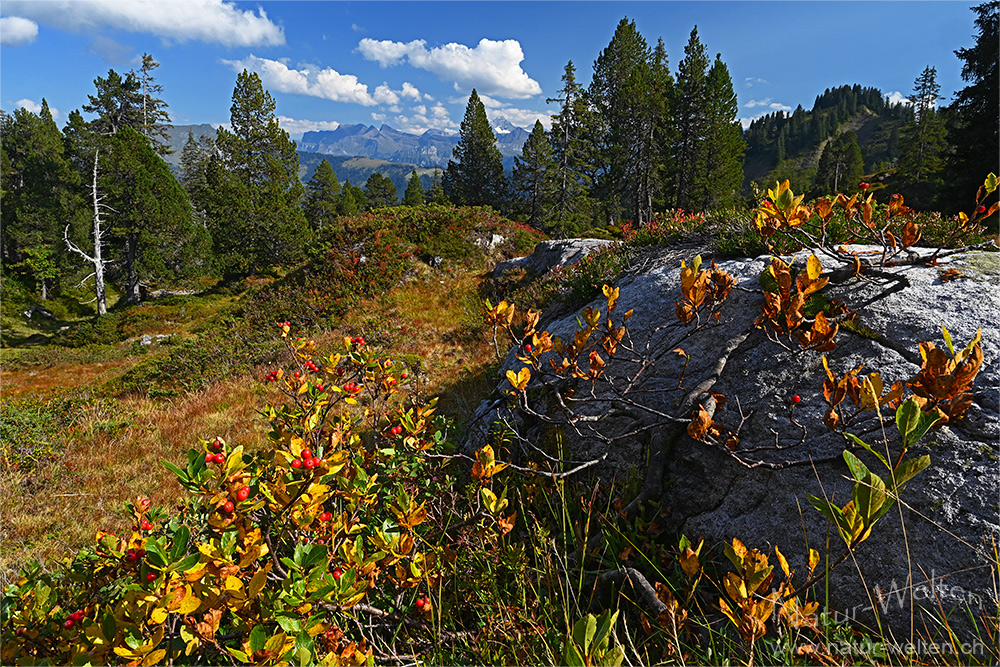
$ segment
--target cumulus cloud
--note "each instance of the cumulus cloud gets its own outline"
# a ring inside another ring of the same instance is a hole
[[[898,91],[892,91],[887,97],[887,102],[893,105],[901,103],[908,106],[913,102],[902,93]]]
[[[755,85],[761,85],[766,84],[769,82],[763,78],[755,77],[746,77],[744,83],[744,87],[749,88]]]
[[[17,16],[6,17],[0,18],[0,44],[10,46],[16,46],[29,44],[35,41],[38,33],[38,25],[33,21]]]
[[[455,133],[459,125],[452,120],[446,107],[438,101],[429,109],[424,105],[419,105],[412,108],[410,115],[398,115],[394,117],[393,122],[396,127],[402,131],[420,134],[429,130],[435,130],[450,134]]]
[[[279,115],[277,118],[280,127],[293,136],[301,136],[301,134],[308,131],[335,130],[339,127],[339,123],[335,121],[314,121],[302,119],[295,119]]]
[[[546,129],[551,129],[553,111],[538,111],[513,107],[510,103],[498,100],[488,95],[480,94],[476,91],[486,111],[487,117],[491,123],[495,123],[497,118],[503,118],[510,121],[513,125],[531,130],[538,119]],[[452,104],[461,105],[463,109],[467,107],[469,96],[463,97],[453,97],[447,101]]]
[[[396,105],[400,103],[401,98],[419,99],[421,94],[417,88],[411,84],[404,82],[401,90],[393,90],[385,83],[378,85],[373,93],[369,92],[367,84],[361,83],[355,75],[342,74],[331,68],[318,69],[307,64],[299,69],[290,68],[284,62],[257,57],[252,54],[242,60],[223,60],[222,62],[237,72],[247,69],[260,75],[262,82],[266,88],[281,92],[311,96],[338,102],[354,103],[366,106],[385,105]]]
[[[516,40],[495,41],[483,38],[474,49],[462,44],[451,43],[428,49],[425,40],[416,40],[406,43],[366,38],[359,41],[358,50],[366,59],[377,62],[384,67],[399,64],[405,59],[411,66],[430,71],[441,79],[452,82],[458,90],[474,88],[483,93],[514,99],[524,99],[541,93],[541,86],[528,76],[520,66],[524,56],[520,43]]]
[[[31,0],[4,0],[4,12],[59,29],[74,32],[94,31],[106,28],[151,34],[179,42],[194,40],[231,46],[280,45],[285,43],[284,30],[269,19],[263,8],[258,8],[256,13],[250,10],[241,10],[232,2],[224,0],[171,0],[167,2],[152,0],[49,0],[42,2]]]

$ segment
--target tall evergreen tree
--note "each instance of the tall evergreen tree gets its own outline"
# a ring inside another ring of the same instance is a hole
[[[192,273],[202,267],[208,240],[207,232],[194,222],[188,196],[165,162],[156,152],[147,138],[127,125],[119,130],[109,142],[109,152],[104,171],[105,191],[110,209],[108,217],[111,248],[117,255],[124,303],[137,305],[141,300],[141,286],[155,280],[174,279]]]
[[[708,184],[705,179],[707,156],[703,140],[707,133],[705,110],[708,104],[708,75],[709,61],[707,49],[701,42],[695,25],[685,49],[685,55],[678,65],[677,83],[673,115],[677,134],[673,153],[676,161],[675,206],[686,209],[697,208],[700,202],[706,201]]]
[[[306,185],[305,216],[310,226],[315,233],[336,228],[336,221],[339,216],[337,208],[337,201],[341,191],[341,186],[333,169],[329,162],[324,158],[316,168],[312,177]]]
[[[408,180],[402,203],[405,206],[419,206],[424,204],[425,195],[421,181],[415,170],[413,170]]]
[[[955,53],[963,63],[961,77],[968,85],[956,93],[950,109],[954,118],[949,127],[948,139],[953,148],[949,161],[949,174],[948,195],[944,200],[952,210],[963,207],[988,173],[1000,174],[998,159],[1000,152],[1000,131],[997,120],[1000,116],[1000,77],[997,66],[1000,61],[1000,1],[992,0],[971,8],[977,17],[975,23],[978,32],[973,47],[958,49]]]
[[[946,146],[946,130],[945,123],[937,108],[940,88],[936,80],[936,69],[928,66],[915,81],[912,99],[913,118],[902,134],[901,139],[905,147],[898,166],[900,189],[911,206],[925,208],[933,202],[942,183],[940,175],[944,165],[943,156]]]
[[[524,214],[528,224],[534,228],[546,229],[556,194],[556,165],[547,134],[540,121],[536,120],[536,124],[522,147],[521,155],[515,158],[512,176],[512,188],[518,199],[518,206]]]
[[[432,182],[426,197],[427,203],[439,205],[447,205],[450,203],[442,183],[442,174],[439,169],[435,169],[432,178]]]
[[[92,130],[102,136],[108,137],[114,134],[123,127],[127,126],[135,128],[143,128],[143,109],[144,97],[142,93],[142,84],[132,71],[123,76],[110,69],[106,78],[97,77],[94,82],[97,91],[96,95],[88,95],[89,103],[82,106],[84,112],[96,114],[97,118],[92,123]]]
[[[189,129],[188,138],[181,152],[180,169],[179,179],[188,195],[197,218],[204,227],[206,223],[209,198],[208,173],[211,159],[215,152],[214,141],[209,137],[203,134],[197,141]]]
[[[373,172],[368,178],[364,188],[364,192],[367,202],[369,210],[373,210],[386,207],[394,206],[398,203],[397,194],[397,188],[390,178],[377,172]]]
[[[348,179],[344,184],[337,199],[337,213],[341,216],[354,216],[366,209],[368,205],[366,196],[363,190],[359,187],[352,185]]]
[[[170,117],[167,111],[167,103],[156,96],[162,93],[163,88],[161,84],[156,83],[152,73],[160,65],[149,53],[143,53],[142,62],[138,76],[140,84],[140,92],[142,103],[142,120],[138,130],[151,142],[158,154],[166,155],[172,152],[168,143],[168,131],[170,127]]]
[[[298,176],[299,163],[296,145],[280,127],[274,114],[276,105],[270,94],[263,88],[259,75],[244,70],[237,78],[231,110],[231,130],[220,128],[216,141],[217,155],[213,157],[209,173],[210,200],[209,217],[215,256],[221,270],[229,274],[244,274],[295,261],[300,258],[310,235],[301,204],[304,188]]]
[[[42,299],[47,299],[54,288],[58,288],[60,276],[67,265],[66,250],[62,239],[63,227],[79,218],[83,202],[79,194],[79,178],[65,152],[62,136],[52,117],[47,101],[43,99],[39,116],[20,108],[11,115],[4,114],[0,131],[4,168],[2,178],[2,205],[0,209],[0,263],[5,271],[20,274],[26,278],[30,287],[32,283]]]
[[[658,166],[653,141],[659,103],[655,98],[656,90],[652,84],[651,53],[647,43],[639,33],[633,21],[623,18],[619,23],[610,43],[597,58],[588,96],[598,119],[596,140],[600,156],[596,191],[605,204],[606,217],[609,222],[616,221],[624,215],[641,223],[651,216],[650,181]]]
[[[460,130],[460,138],[452,156],[458,161],[450,160],[444,175],[443,186],[448,199],[459,205],[486,205],[501,211],[506,209],[508,190],[508,183],[503,169],[502,156],[496,145],[496,137],[486,115],[485,108],[475,89],[471,92]]]
[[[843,132],[829,140],[822,152],[817,170],[814,195],[818,196],[846,192],[855,192],[864,173],[863,161],[856,134],[852,132]]]
[[[576,68],[570,60],[565,67],[562,79],[563,88],[558,91],[558,97],[549,99],[548,102],[561,102],[560,110],[553,118],[550,138],[555,164],[554,184],[556,191],[552,218],[549,224],[551,234],[561,235],[574,231],[589,223],[591,203],[588,194],[592,179],[592,139],[594,121],[583,87],[576,81]]]
[[[706,120],[706,133],[704,144],[706,171],[706,197],[697,208],[702,210],[733,205],[738,198],[743,179],[743,158],[746,147],[738,117],[738,104],[728,69],[721,59],[721,54],[717,54],[716,59],[707,75]],[[798,110],[804,114],[800,106]]]

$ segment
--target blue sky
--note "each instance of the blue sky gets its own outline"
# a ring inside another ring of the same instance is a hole
[[[121,73],[137,66],[146,51],[162,65],[155,72],[174,124],[227,123],[236,74],[245,67],[258,72],[277,103],[277,114],[293,138],[310,129],[333,129],[339,124],[389,124],[404,131],[458,130],[470,89],[477,88],[492,119],[501,116],[525,128],[557,111],[545,98],[556,96],[566,62],[573,59],[580,82],[589,84],[594,60],[610,41],[619,19],[628,16],[651,45],[663,37],[674,73],[694,25],[711,55],[719,52],[730,69],[743,120],[776,110],[809,109],[825,88],[854,83],[880,88],[886,95],[907,96],[925,65],[936,67],[945,105],[963,85],[955,49],[973,45],[973,3],[921,1],[839,2],[384,2],[177,0],[4,0],[0,8],[0,107],[36,109],[44,96],[61,123],[94,92],[93,80],[113,68]]]

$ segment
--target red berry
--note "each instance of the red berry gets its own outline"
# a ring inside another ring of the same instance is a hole
[[[336,566],[332,572],[334,579],[338,579],[342,576],[343,572],[341,568]]]
[[[208,453],[207,455],[206,453],[205,461],[206,463],[210,463],[214,462],[215,457],[214,454]]]
[[[302,461],[298,459],[294,459],[291,463],[291,467],[295,469],[298,469],[302,467]]]
[[[326,540],[323,538],[321,538],[317,540],[317,544],[321,545],[325,545],[326,544]]]
[[[859,185],[859,188],[862,189],[866,189],[870,187],[869,183],[865,182],[861,182]]]
[[[309,458],[311,459],[308,459],[304,460],[303,464],[305,468],[310,469],[314,468],[316,464],[315,459]]]
[[[73,628],[75,624],[74,620],[70,618],[71,619],[67,619],[63,624],[63,627],[68,630]]]
[[[792,402],[796,404],[800,402],[801,401],[801,397],[797,394],[792,396]]]
[[[214,458],[215,462],[220,464],[225,463],[226,459],[225,455],[220,453],[214,456]]]
[[[250,489],[248,486],[244,486],[238,490],[236,495],[237,499],[241,502],[246,500],[250,493]]]
[[[153,526],[148,520],[144,519],[143,520],[140,526],[142,530],[146,530],[146,531],[150,530],[154,527]]]
[[[222,443],[218,440],[214,440],[212,444],[212,448],[217,451],[221,450],[222,448]]]
[[[153,572],[151,572],[146,575],[146,582],[150,582],[154,581],[157,577],[157,575]]]
[[[406,372],[404,372],[401,374],[401,378],[403,379],[407,379],[408,376]]]
[[[977,213],[981,214],[985,212],[986,211],[986,207],[981,205],[977,207],[976,212]]]
[[[222,510],[226,513],[232,513],[235,507],[234,503],[230,501],[228,501],[222,506]]]
[[[320,458],[313,458],[315,459],[311,459],[311,460],[314,465],[314,467],[316,467],[320,466],[323,462],[324,461]]]
[[[532,350],[533,349],[531,344],[527,344],[525,345],[525,349],[527,352],[531,352]]]
[[[303,460],[307,460],[313,458],[311,449],[305,449],[302,453],[302,458]]]
[[[79,610],[70,615],[70,618],[78,622],[83,619],[85,614],[82,610]]]
[[[138,557],[134,551],[130,550],[124,557],[125,562],[131,564],[135,563],[137,561]]]
[[[320,384],[317,384],[316,386],[316,390],[321,393],[325,391],[324,385]]]
[[[150,504],[150,500],[148,498],[144,498],[140,500],[140,506],[144,508],[148,508]]]
[[[294,379],[295,378],[299,378],[301,374],[299,371],[295,371],[293,374]]]

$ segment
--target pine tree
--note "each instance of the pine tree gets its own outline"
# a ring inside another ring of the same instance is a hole
[[[518,198],[519,207],[524,213],[528,224],[535,228],[546,229],[556,192],[555,183],[556,175],[555,162],[547,134],[540,121],[536,120],[536,124],[522,147],[521,155],[515,158],[512,176],[512,187]]]
[[[316,168],[311,179],[306,185],[305,213],[307,221],[314,233],[337,228],[336,220],[339,216],[337,209],[337,201],[341,191],[341,187],[336,175],[329,162],[324,158]]]
[[[946,129],[944,121],[936,107],[940,90],[936,80],[936,68],[928,66],[915,81],[912,99],[913,118],[902,134],[901,139],[905,147],[898,164],[899,187],[908,203],[919,208],[926,208],[934,201],[942,184],[940,176],[944,165],[943,156],[946,146]]]
[[[364,192],[360,187],[353,186],[348,179],[344,184],[337,199],[337,213],[341,216],[353,216],[357,215],[366,208],[368,204]]]
[[[138,77],[140,84],[140,91],[142,102],[142,121],[139,130],[153,145],[158,154],[164,156],[172,152],[167,142],[170,119],[167,109],[167,103],[157,97],[163,90],[162,85],[156,83],[152,73],[159,65],[150,54],[144,52]]]
[[[424,201],[425,195],[421,181],[415,170],[413,170],[408,180],[402,203],[402,205],[411,207],[423,205]]]
[[[187,193],[196,216],[203,226],[206,224],[209,191],[208,180],[208,172],[211,159],[215,152],[214,141],[209,137],[203,134],[196,142],[193,132],[189,130],[188,138],[181,152],[180,172],[179,179]]]
[[[817,196],[830,195],[843,192],[856,192],[864,171],[864,167],[861,152],[857,142],[857,136],[852,132],[844,132],[829,140],[822,152],[817,170],[814,194]]]
[[[968,85],[956,94],[951,109],[954,119],[949,126],[948,141],[953,147],[948,169],[949,179],[947,196],[943,200],[951,211],[963,207],[988,173],[1000,174],[998,159],[1000,152],[1000,131],[997,120],[1000,116],[1000,74],[997,69],[1000,58],[1000,2],[993,0],[971,8],[977,17],[975,23],[978,31],[973,47],[960,49],[954,52],[963,63],[961,77]]]
[[[111,251],[117,255],[124,303],[133,305],[141,302],[141,286],[155,280],[175,279],[183,275],[190,275],[203,265],[204,254],[208,244],[208,236],[203,228],[194,224],[190,201],[181,184],[174,178],[169,166],[156,152],[147,138],[129,126],[119,129],[109,143],[109,151],[104,170],[105,192],[109,202],[108,227]]]
[[[237,78],[231,110],[231,130],[220,128],[216,141],[217,155],[212,158],[209,173],[209,221],[213,239],[215,257],[220,269],[227,274],[244,274],[295,261],[301,256],[310,234],[301,205],[304,188],[298,176],[299,162],[295,144],[280,127],[274,114],[276,105],[270,94],[264,90],[259,75],[244,70]]]
[[[442,182],[442,174],[439,169],[435,169],[432,178],[432,184],[428,191],[426,199],[428,203],[447,206],[450,202],[444,189]]]
[[[575,231],[589,223],[591,203],[588,193],[592,180],[592,148],[593,118],[582,86],[576,81],[576,68],[570,60],[565,67],[562,79],[563,87],[558,92],[559,96],[546,102],[561,102],[560,111],[553,117],[550,138],[555,164],[554,184],[556,189],[553,214],[549,225],[551,234],[562,235]]]
[[[123,76],[113,70],[109,70],[107,78],[98,77],[93,81],[97,90],[97,95],[88,95],[89,103],[82,107],[84,112],[97,114],[97,118],[92,123],[92,130],[102,136],[108,137],[114,134],[123,127],[127,126],[135,128],[143,128],[143,106],[144,98],[141,88],[141,83],[134,73],[130,72]]]
[[[651,217],[651,180],[658,164],[653,141],[659,105],[650,64],[652,54],[645,40],[638,32],[634,22],[626,18],[620,21],[610,43],[600,54],[594,64],[594,74],[587,94],[598,119],[596,138],[599,154],[599,170],[595,185],[596,192],[604,203],[607,221],[615,222],[625,215],[640,223]]]
[[[743,158],[746,146],[738,119],[738,104],[728,69],[718,54],[707,76],[706,134],[704,142],[706,169],[706,197],[698,208],[703,210],[731,206],[737,201],[743,180]],[[801,128],[801,116],[805,112],[799,107]]]
[[[706,47],[701,42],[695,25],[685,49],[685,56],[678,65],[677,83],[673,115],[677,133],[673,153],[676,161],[675,206],[689,210],[698,207],[699,203],[707,200],[707,184],[703,176],[706,172],[707,155],[702,141],[707,132],[705,112],[708,102],[708,73],[709,61]]]
[[[395,206],[398,202],[397,197],[397,188],[390,178],[374,171],[368,178],[364,188],[364,192],[367,202],[369,211],[385,207]]]
[[[43,99],[39,116],[19,108],[11,115],[3,114],[0,132],[4,165],[2,183],[3,191],[0,209],[0,263],[4,271],[24,276],[29,286],[33,284],[42,299],[47,299],[54,289],[58,289],[60,277],[69,264],[62,236],[64,226],[68,223],[75,227],[83,204],[78,192],[80,180],[66,154],[62,136],[52,117],[47,101]]]
[[[502,156],[496,145],[496,137],[486,115],[484,106],[474,88],[470,95],[465,114],[460,127],[460,139],[452,155],[457,161],[450,160],[444,175],[444,190],[449,200],[459,205],[486,205],[500,211],[506,210],[508,190],[507,180],[503,169]]]

